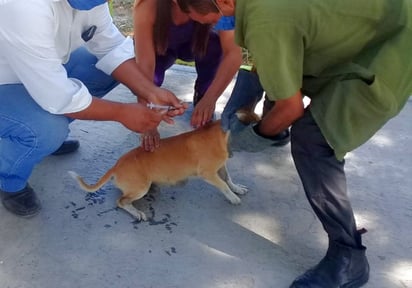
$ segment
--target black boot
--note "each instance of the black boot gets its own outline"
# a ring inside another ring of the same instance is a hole
[[[41,209],[40,201],[38,199],[33,189],[28,185],[21,190],[17,192],[11,193],[5,192],[0,190],[0,198],[3,205],[7,210],[16,215],[29,218],[38,214]]]
[[[51,154],[56,156],[59,155],[61,155],[68,154],[74,152],[79,149],[80,144],[78,140],[67,140],[63,142],[63,143],[56,151]]]
[[[318,265],[310,269],[300,276],[291,284],[290,288],[355,288],[363,286],[369,280],[369,265],[365,255],[366,247],[362,246],[356,249],[333,241],[329,243],[329,247],[326,256],[322,259]]]

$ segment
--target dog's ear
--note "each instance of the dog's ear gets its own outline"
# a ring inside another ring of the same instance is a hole
[[[241,122],[246,125],[260,121],[260,117],[255,113],[249,110],[244,109],[240,109],[235,113],[240,122]]]

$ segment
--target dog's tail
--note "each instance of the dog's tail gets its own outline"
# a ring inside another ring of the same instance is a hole
[[[96,183],[92,185],[87,184],[83,179],[83,178],[73,171],[68,171],[68,172],[70,175],[72,177],[77,181],[80,187],[84,190],[88,192],[95,192],[108,182],[112,177],[113,176],[112,169],[110,169],[110,170],[106,172],[106,174],[102,176],[100,180]]]

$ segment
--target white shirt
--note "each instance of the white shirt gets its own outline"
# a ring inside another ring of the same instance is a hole
[[[73,10],[66,0],[0,0],[0,85],[22,83],[36,102],[45,110],[54,114],[61,114],[81,111],[90,105],[92,98],[86,87],[79,80],[68,78],[63,64],[68,62],[70,53],[84,44],[98,59],[96,67],[109,74],[123,62],[134,57],[133,39],[124,37],[114,25],[106,3],[88,11]],[[93,25],[98,27],[92,39],[86,42],[81,38],[81,34]],[[9,95],[0,95],[0,97],[12,97]]]

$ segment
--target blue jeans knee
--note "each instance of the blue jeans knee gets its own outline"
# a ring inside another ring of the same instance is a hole
[[[4,191],[13,192],[20,190],[25,186],[35,165],[47,156],[54,152],[63,142],[66,138],[69,132],[69,119],[62,115],[54,115],[42,109],[31,97],[22,84],[12,84],[10,85],[0,85],[0,189]]]
[[[9,192],[14,192],[24,188],[33,169],[42,159],[55,151],[65,140],[69,132],[68,125],[72,120],[63,115],[54,115],[42,109],[32,98],[22,84],[0,85],[0,189]],[[72,53],[69,62],[64,65],[69,77],[78,79],[84,83],[94,97],[102,97],[119,84],[113,77],[96,68],[97,58],[82,46]],[[59,91],[52,91],[53,94]]]
[[[68,77],[73,78],[79,79],[88,89],[91,95],[95,96],[100,98],[104,96],[108,93],[120,83],[110,75],[105,74],[104,72],[96,68],[97,57],[92,54],[84,47],[80,47],[71,53],[70,57],[69,62],[64,65],[68,75]]]

